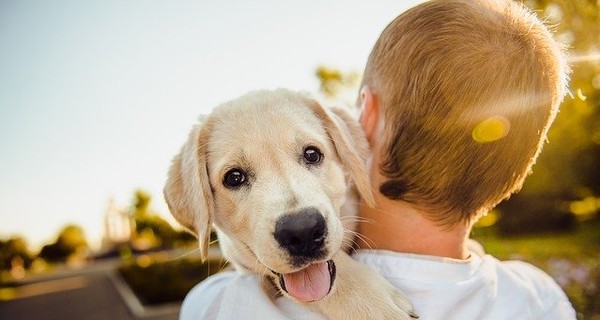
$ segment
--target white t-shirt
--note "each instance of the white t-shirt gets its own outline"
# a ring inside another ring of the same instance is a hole
[[[450,319],[561,319],[576,319],[575,312],[565,294],[553,279],[542,271],[529,264],[518,261],[501,262],[490,255],[478,255],[473,252],[468,260],[458,260],[420,255],[398,253],[380,250],[360,250],[353,255],[354,259],[375,269],[392,284],[404,292],[412,302],[421,320]],[[217,319],[221,320],[266,319],[325,319],[318,311],[311,309],[310,305],[299,305],[286,298],[281,298],[271,301],[261,289],[261,281],[258,276],[241,274],[234,272],[225,272],[211,277],[196,286],[185,299],[180,312],[180,320]]]

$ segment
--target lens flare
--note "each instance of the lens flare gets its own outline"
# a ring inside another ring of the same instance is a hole
[[[595,62],[600,61],[600,53],[595,52],[593,53],[581,55],[575,55],[569,58],[569,61],[572,63],[593,62]]]
[[[510,129],[510,124],[508,120],[504,117],[500,116],[494,116],[486,119],[477,123],[475,127],[472,132],[472,136],[473,140],[479,143],[488,143],[496,141],[505,137],[508,133]]]
[[[580,88],[578,89],[577,90],[577,96],[580,100],[585,101],[587,98]]]

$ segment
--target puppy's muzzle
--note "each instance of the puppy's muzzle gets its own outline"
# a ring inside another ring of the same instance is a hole
[[[327,227],[326,222],[322,214],[315,208],[307,208],[300,211],[288,214],[281,217],[276,223],[274,236],[280,246],[288,252],[293,261],[301,263],[323,257],[326,253],[324,247],[327,234]]]
[[[327,234],[327,224],[322,214],[315,208],[310,207],[302,210],[284,215],[276,222],[274,236],[281,247],[289,254],[291,266],[301,269],[284,275],[271,270],[278,278],[280,288],[291,296],[300,301],[314,301],[322,299],[330,292],[335,280],[336,269],[333,260],[319,261],[327,255],[325,245]]]

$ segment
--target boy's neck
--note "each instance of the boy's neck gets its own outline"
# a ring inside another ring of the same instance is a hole
[[[363,240],[357,239],[359,249],[383,249],[403,253],[410,253],[460,259],[465,259],[469,257],[469,253],[466,244],[472,226],[462,225],[451,228],[441,226],[426,218],[425,213],[404,202],[390,200],[378,194],[377,208],[369,208],[362,202],[359,214],[361,218],[359,223],[358,230]]]

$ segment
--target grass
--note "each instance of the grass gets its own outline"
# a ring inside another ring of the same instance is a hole
[[[591,221],[583,222],[578,225],[575,231],[562,233],[550,233],[524,236],[506,237],[499,236],[493,227],[479,228],[474,229],[472,237],[483,245],[486,252],[502,260],[516,259],[528,262],[542,269],[552,276],[561,286],[569,297],[578,314],[578,319],[600,319],[600,220],[596,219]]]

